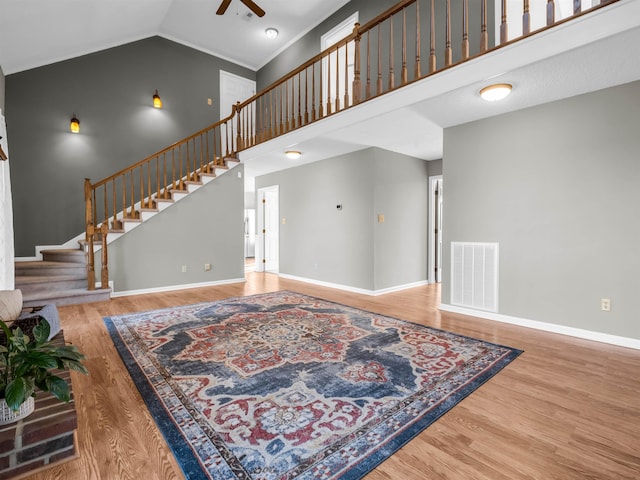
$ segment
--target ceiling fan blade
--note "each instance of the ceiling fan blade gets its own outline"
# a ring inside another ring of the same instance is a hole
[[[265,11],[254,2],[251,0],[241,0],[245,5],[259,17],[263,17],[265,15]]]
[[[222,15],[225,13],[231,2],[231,0],[223,0],[218,9],[216,12],[217,15]]]

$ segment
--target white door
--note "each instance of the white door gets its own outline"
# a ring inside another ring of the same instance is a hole
[[[257,271],[278,273],[279,269],[279,185],[258,189],[258,196],[259,207],[258,220],[258,229],[259,239],[257,247],[259,254],[256,259],[257,267]]]
[[[255,95],[256,91],[256,82],[221,70],[220,73],[220,118],[221,120],[231,115],[232,111],[232,106],[238,102],[242,102]],[[228,133],[223,129],[221,138],[222,152],[226,153],[226,148],[227,136],[230,140],[237,134],[235,130],[237,127],[235,121]]]
[[[336,96],[338,99],[340,110],[352,104],[353,100],[353,88],[355,53],[355,47],[354,42],[350,42],[346,47],[342,47],[336,52],[331,53],[329,56],[324,58],[322,64],[322,94],[323,110],[326,106],[327,102],[331,103],[331,112],[336,111]],[[358,11],[328,32],[321,37],[321,51],[322,51],[348,36],[353,32],[354,26],[358,21]],[[348,94],[349,101],[349,105],[345,105],[344,101],[345,91],[345,87]],[[346,69],[346,80],[345,77],[345,67]]]

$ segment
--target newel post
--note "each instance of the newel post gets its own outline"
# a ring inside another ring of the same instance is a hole
[[[359,32],[360,23],[355,23],[353,32],[354,38],[354,69],[353,92],[353,104],[359,103],[361,99],[361,90],[362,86],[360,70],[360,46],[361,36]]]
[[[95,290],[95,279],[94,256],[94,238],[95,230],[92,224],[88,224],[86,233],[87,239],[85,246],[87,257],[87,286],[88,290]]]
[[[109,279],[108,266],[108,259],[107,240],[108,230],[109,230],[107,222],[103,222],[101,226],[101,235],[102,251],[101,262],[102,266],[101,271],[101,288],[108,288]]]
[[[243,142],[241,128],[240,102],[238,101],[233,107],[233,112],[236,117],[237,125],[236,148],[236,152],[243,149]]]
[[[85,178],[84,185],[85,207],[85,225],[86,229],[85,236],[85,243],[84,248],[86,249],[87,261],[87,265],[86,269],[87,273],[87,286],[88,290],[95,290],[94,250],[93,250],[94,232],[95,234],[92,216],[93,209],[92,205],[91,184],[90,179]]]
[[[86,231],[85,240],[89,241],[89,233],[88,226],[93,224],[92,217],[92,205],[91,186],[91,182],[89,178],[85,178],[84,183],[85,210],[85,226],[87,227]]]

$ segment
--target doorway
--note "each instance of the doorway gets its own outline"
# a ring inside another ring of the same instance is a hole
[[[279,273],[279,186],[275,185],[258,189],[257,193],[258,207],[257,212],[258,234],[258,240],[256,243],[256,270],[262,272]]]
[[[355,47],[354,42],[350,42],[347,46],[339,49],[338,52],[332,52],[328,57],[324,57],[322,63],[322,104],[334,103],[336,96],[341,105],[346,92],[348,96],[350,105],[353,99],[353,87],[355,56]],[[358,21],[358,12],[355,13],[325,34],[321,36],[321,52],[346,37],[352,33],[355,25]],[[349,105],[342,105],[343,109]]]
[[[438,175],[429,177],[429,232],[428,279],[429,283],[440,283],[442,271],[442,248],[443,250],[442,235],[443,203],[443,175]]]
[[[220,121],[232,114],[232,106],[238,102],[242,102],[255,95],[256,91],[256,82],[252,80],[221,70],[220,73]],[[221,151],[226,153],[227,132],[222,131],[221,140]]]

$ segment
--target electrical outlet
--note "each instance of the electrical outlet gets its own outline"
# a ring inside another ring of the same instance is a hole
[[[212,99],[210,98],[207,99],[207,104],[210,105],[214,104],[213,103]]]
[[[210,271],[212,269],[212,265],[210,263],[206,263],[205,265],[204,263],[204,270],[206,271]]]
[[[181,269],[182,273],[186,273],[187,271],[187,267],[186,265],[182,265]]]
[[[601,301],[601,310],[604,311],[611,311],[611,300],[606,298],[602,298]]]

